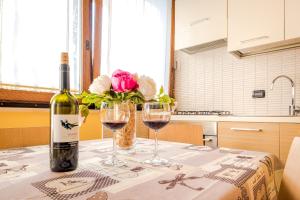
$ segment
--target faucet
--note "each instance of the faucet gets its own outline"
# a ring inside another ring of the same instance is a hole
[[[292,102],[290,106],[289,107],[289,115],[293,116],[297,115],[295,114],[300,112],[300,110],[298,109],[296,109],[295,102],[295,84],[293,80],[289,77],[285,75],[280,75],[273,79],[270,89],[271,90],[273,90],[274,83],[275,83],[277,79],[281,78],[285,78],[289,80],[291,84],[292,89],[291,93],[292,91]]]

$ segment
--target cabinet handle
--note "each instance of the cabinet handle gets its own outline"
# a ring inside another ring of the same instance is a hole
[[[213,139],[209,138],[203,139],[204,142],[209,142],[213,141]]]
[[[269,36],[265,35],[263,36],[261,36],[253,38],[240,41],[240,42],[244,44],[245,43],[251,42],[255,41],[269,38]]]
[[[262,132],[262,129],[258,129],[248,128],[231,128],[232,131],[251,131],[258,132]]]
[[[194,21],[190,23],[190,26],[193,26],[206,21],[209,21],[211,19],[208,17],[204,17],[206,18],[199,19]]]

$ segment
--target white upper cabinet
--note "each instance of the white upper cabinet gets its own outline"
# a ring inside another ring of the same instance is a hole
[[[218,40],[227,38],[227,0],[176,0],[175,3],[175,50],[186,48],[210,42]]]
[[[299,38],[300,36],[300,0],[285,0],[285,21],[286,19],[285,28],[286,33],[285,31],[286,40],[290,39]]]
[[[284,0],[228,0],[228,50],[233,51],[245,49],[284,40]],[[288,1],[300,1],[298,0],[285,0]],[[292,26],[296,26],[296,23]]]

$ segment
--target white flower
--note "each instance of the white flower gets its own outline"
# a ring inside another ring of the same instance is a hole
[[[99,76],[95,79],[94,79],[92,83],[89,87],[89,91],[92,93],[98,94],[100,95],[104,93],[106,91],[110,90],[111,85],[111,81],[109,77],[106,75],[102,75],[100,76]]]
[[[135,80],[137,81],[138,79],[138,75],[139,74],[135,73],[133,74],[132,74]]]
[[[142,75],[138,80],[139,89],[138,89],[144,96],[146,101],[153,99],[156,93],[156,85],[153,79],[149,77]]]

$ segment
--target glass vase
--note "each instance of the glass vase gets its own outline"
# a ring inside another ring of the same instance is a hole
[[[127,124],[123,129],[119,130],[116,136],[116,143],[119,149],[129,153],[132,153],[135,145],[136,135],[136,128],[137,108],[135,104],[130,103],[129,105],[130,111],[130,115],[129,120]]]

